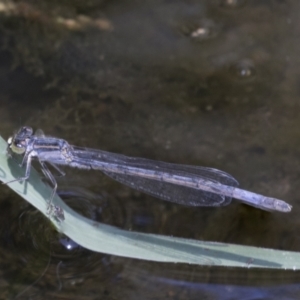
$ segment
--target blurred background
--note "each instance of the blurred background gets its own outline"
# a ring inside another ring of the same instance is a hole
[[[22,0],[0,0],[0,102],[1,136],[6,139],[22,124],[42,129],[45,134],[60,137],[75,145],[170,162],[218,168],[233,175],[244,189],[285,200],[294,206],[291,214],[269,213],[233,201],[231,205],[221,208],[190,208],[162,201],[127,188],[98,173],[65,168],[66,176],[58,179],[60,194],[70,206],[90,218],[128,230],[205,240],[296,251],[300,251],[299,221],[300,141],[300,63],[300,24],[299,20],[300,2],[293,0],[143,0],[85,0]],[[48,220],[6,186],[1,186],[0,211],[0,295],[1,299],[255,299],[300,299],[299,272],[190,266],[147,262],[104,255],[86,250],[55,231]]]

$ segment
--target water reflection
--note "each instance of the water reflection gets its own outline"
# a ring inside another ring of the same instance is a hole
[[[228,285],[224,285],[210,284],[210,285],[179,280],[174,280],[166,278],[149,278],[149,280],[153,280],[155,285],[155,283],[169,286],[172,291],[173,295],[177,294],[176,289],[184,289],[188,291],[189,299],[192,297],[198,297],[212,299],[220,299],[224,300],[241,299],[249,300],[256,299],[276,299],[280,300],[284,299],[289,300],[298,299],[300,296],[300,289],[299,285],[281,285],[274,287],[258,287],[253,286],[249,287],[245,286]]]
[[[281,276],[281,271],[275,270],[271,271],[256,269],[249,270],[237,269],[216,268],[198,267],[183,265],[179,266],[167,264],[162,264],[142,262],[137,262],[130,260],[125,263],[124,268],[118,277],[121,283],[129,282],[134,288],[134,292],[130,293],[129,299],[138,299],[138,297],[143,297],[143,299],[163,299],[163,297],[172,299],[180,296],[186,299],[280,299],[297,299],[300,292],[300,288],[298,284],[286,284],[293,277],[294,272],[286,272],[284,277]]]

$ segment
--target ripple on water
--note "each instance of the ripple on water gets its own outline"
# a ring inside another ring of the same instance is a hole
[[[14,217],[10,219],[9,227],[3,228],[1,233],[2,239],[6,239],[6,243],[2,244],[1,252],[5,257],[7,261],[7,268],[5,268],[7,274],[3,274],[6,279],[9,283],[14,298],[18,295],[30,294],[34,291],[38,293],[45,288],[45,284],[53,290],[59,290],[63,288],[73,287],[86,281],[91,276],[101,282],[109,280],[113,277],[117,276],[117,272],[113,271],[109,256],[103,254],[90,251],[82,247],[67,237],[57,232],[48,219],[33,207],[28,205],[16,212]],[[81,189],[72,190],[72,191],[63,190],[60,194],[64,201],[74,209],[91,219],[98,221],[102,218],[105,200],[103,197],[96,196]]]

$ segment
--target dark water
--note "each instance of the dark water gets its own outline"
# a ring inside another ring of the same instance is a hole
[[[189,208],[157,200],[122,186],[97,173],[66,169],[67,176],[58,180],[62,195],[68,204],[90,217],[125,229],[198,239],[296,251],[300,251],[298,189],[300,181],[300,124],[299,79],[300,25],[298,15],[300,5],[297,1],[271,0],[261,1],[223,0],[201,1],[188,0],[114,1],[97,0],[81,1],[26,1],[0,2],[0,99],[1,135],[6,138],[21,124],[43,129],[46,134],[64,138],[73,144],[165,161],[213,167],[226,171],[238,179],[242,188],[285,200],[294,206],[291,214],[268,213],[234,202],[230,206],[218,209],[202,208]],[[160,299],[299,299],[299,272],[189,266],[181,264],[161,264],[108,256],[86,250],[54,231],[49,222],[5,186],[1,188],[0,249],[0,299]]]

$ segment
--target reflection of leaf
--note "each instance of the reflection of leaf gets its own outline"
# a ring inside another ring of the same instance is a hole
[[[179,262],[192,264],[205,265],[239,267],[252,267],[286,269],[300,269],[300,253],[283,251],[236,245],[192,240],[166,236],[126,231],[88,219],[78,214],[69,207],[57,196],[53,200],[54,204],[62,208],[64,212],[65,220],[61,222],[51,219],[52,222],[57,229],[82,246],[91,250],[109,254],[127,257],[154,261],[178,263]],[[32,168],[30,179],[25,183],[14,182],[9,184],[9,187],[33,205],[46,216],[47,205],[46,201],[51,193],[51,189],[42,182],[37,172]],[[7,158],[5,152],[7,144],[0,136],[0,180],[6,182],[24,175],[24,169],[19,167],[17,163],[12,159]]]

